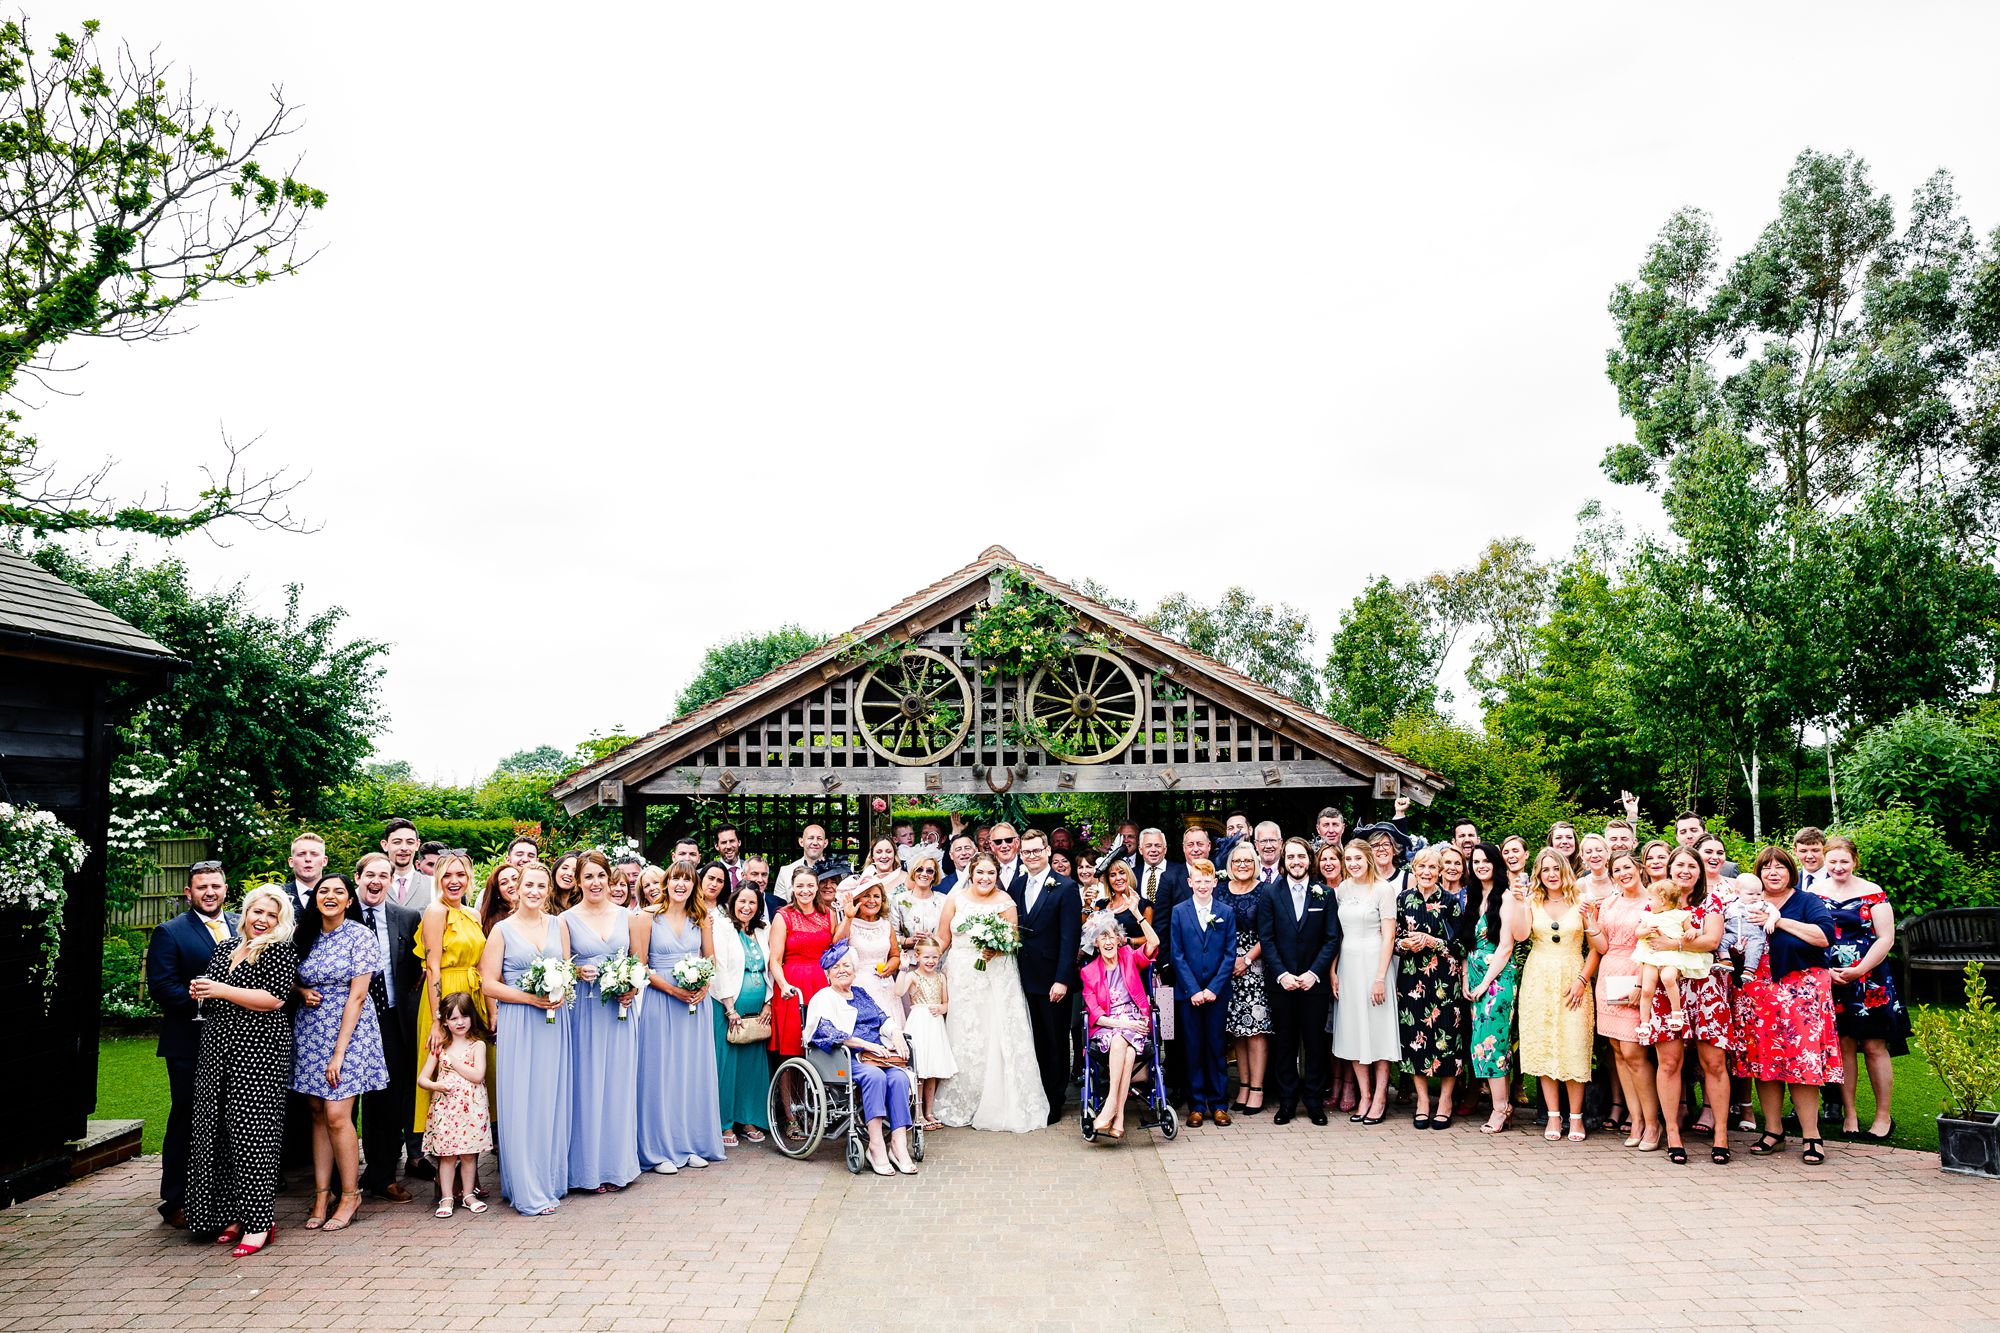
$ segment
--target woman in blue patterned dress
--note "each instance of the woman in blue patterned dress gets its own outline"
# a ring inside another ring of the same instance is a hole
[[[553,890],[550,871],[538,862],[522,867],[515,910],[496,924],[496,933],[486,941],[480,964],[482,991],[494,1007],[497,1047],[507,1053],[495,1068],[495,1133],[503,1194],[520,1214],[535,1216],[555,1213],[568,1187],[572,1093],[571,1026],[562,1015],[549,1015],[561,1004],[519,989],[524,976],[537,960],[569,957],[565,923],[543,911]]]
[[[713,957],[711,931],[717,927],[697,888],[697,872],[677,862],[666,869],[663,900],[655,907],[634,915],[634,953],[647,959],[649,987],[638,1022],[638,1090],[636,1136],[638,1166],[660,1174],[674,1174],[683,1166],[699,1168],[724,1158],[719,1119],[714,1024],[706,985],[696,991],[680,987],[673,978],[673,967],[684,959]],[[716,871],[726,884],[726,873],[716,864]]]
[[[384,965],[375,935],[361,923],[359,906],[350,877],[337,873],[324,875],[314,892],[317,911],[300,924],[294,941],[303,959],[298,968],[293,1090],[310,1100],[316,1198],[304,1229],[339,1230],[349,1226],[360,1205],[359,1148],[353,1113],[358,1095],[388,1088],[389,1078],[375,1007],[369,995],[371,979]],[[340,1185],[339,1207],[329,1217],[328,1208],[336,1166]]]
[[[638,1022],[621,1021],[621,1012],[637,1000],[636,990],[607,1003],[597,983],[599,967],[622,952],[644,957],[643,933],[636,915],[615,904],[610,895],[610,867],[602,852],[581,852],[576,866],[580,901],[561,915],[578,981],[575,1000],[569,1015],[575,1071],[572,1090],[569,1187],[602,1193],[627,1187],[640,1173],[638,1150]]]
[[[1894,912],[1883,889],[1856,875],[1856,844],[1841,836],[1826,841],[1823,872],[1814,882],[1811,890],[1827,902],[1836,931],[1828,955],[1843,1065],[1843,1135],[1858,1141],[1887,1143],[1892,1135],[1893,1058],[1907,1053],[1911,1023],[1887,963],[1895,938]],[[1868,1131],[1861,1131],[1858,1119],[1858,1065],[1864,1058],[1875,1103],[1874,1116]]]

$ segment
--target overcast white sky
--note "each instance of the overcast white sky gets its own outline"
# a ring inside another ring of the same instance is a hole
[[[1092,576],[1146,606],[1173,589],[1210,599],[1232,582],[1308,610],[1324,636],[1366,577],[1461,565],[1499,533],[1566,551],[1576,508],[1595,495],[1643,522],[1651,503],[1602,479],[1599,455],[1626,431],[1603,373],[1608,296],[1677,205],[1710,208],[1733,254],[1771,218],[1786,167],[1804,146],[1860,152],[1899,201],[1936,166],[1953,169],[1976,228],[2000,225],[1996,9],[1982,4],[1785,3],[1400,6],[1095,4],[292,5],[115,3],[30,11],[41,37],[87,16],[194,69],[210,97],[251,109],[272,80],[307,107],[305,176],[333,195],[315,230],[326,251],[304,277],[204,312],[199,332],[168,346],[87,348],[92,366],[30,424],[72,460],[115,454],[129,488],[191,473],[224,427],[313,472],[301,499],[324,531],[179,544],[204,581],[244,580],[274,610],[287,580],[350,611],[352,631],[392,641],[382,755],[469,782],[514,748],[660,724],[707,643],[788,620],[842,631],[998,542],[1062,577]]]

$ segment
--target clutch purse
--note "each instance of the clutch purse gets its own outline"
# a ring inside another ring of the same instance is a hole
[[[740,1015],[729,1021],[726,1031],[726,1041],[730,1044],[743,1045],[762,1044],[768,1041],[771,1035],[771,1021],[766,1010],[749,1016]]]
[[[1605,998],[1607,1003],[1618,1004],[1630,1001],[1638,989],[1638,977],[1634,975],[1607,978],[1605,984]]]

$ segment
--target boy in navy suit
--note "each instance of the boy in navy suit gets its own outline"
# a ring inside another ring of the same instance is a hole
[[[1224,1022],[1235,958],[1236,928],[1234,909],[1213,899],[1217,876],[1212,862],[1197,858],[1186,865],[1189,896],[1172,907],[1172,955],[1178,983],[1176,994],[1177,1041],[1183,1045],[1190,1090],[1189,1127],[1200,1127],[1207,1113],[1219,1127],[1231,1124],[1226,1097],[1227,1041]]]
[[[215,949],[237,934],[238,917],[222,910],[229,886],[221,862],[210,860],[191,865],[186,893],[189,909],[153,929],[146,956],[148,992],[163,1014],[156,1053],[166,1061],[171,1105],[163,1137],[159,1212],[166,1224],[183,1229],[186,1224],[183,1210],[190,1145],[192,1104],[200,1040],[198,1009],[188,990],[190,981],[206,974]]]

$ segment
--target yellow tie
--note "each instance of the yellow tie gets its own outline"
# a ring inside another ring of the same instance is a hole
[[[205,923],[214,942],[219,944],[227,939],[225,924],[221,918],[205,919]]]
[[[1158,867],[1149,865],[1144,891],[1145,895],[1149,900],[1155,897],[1156,890]]]

